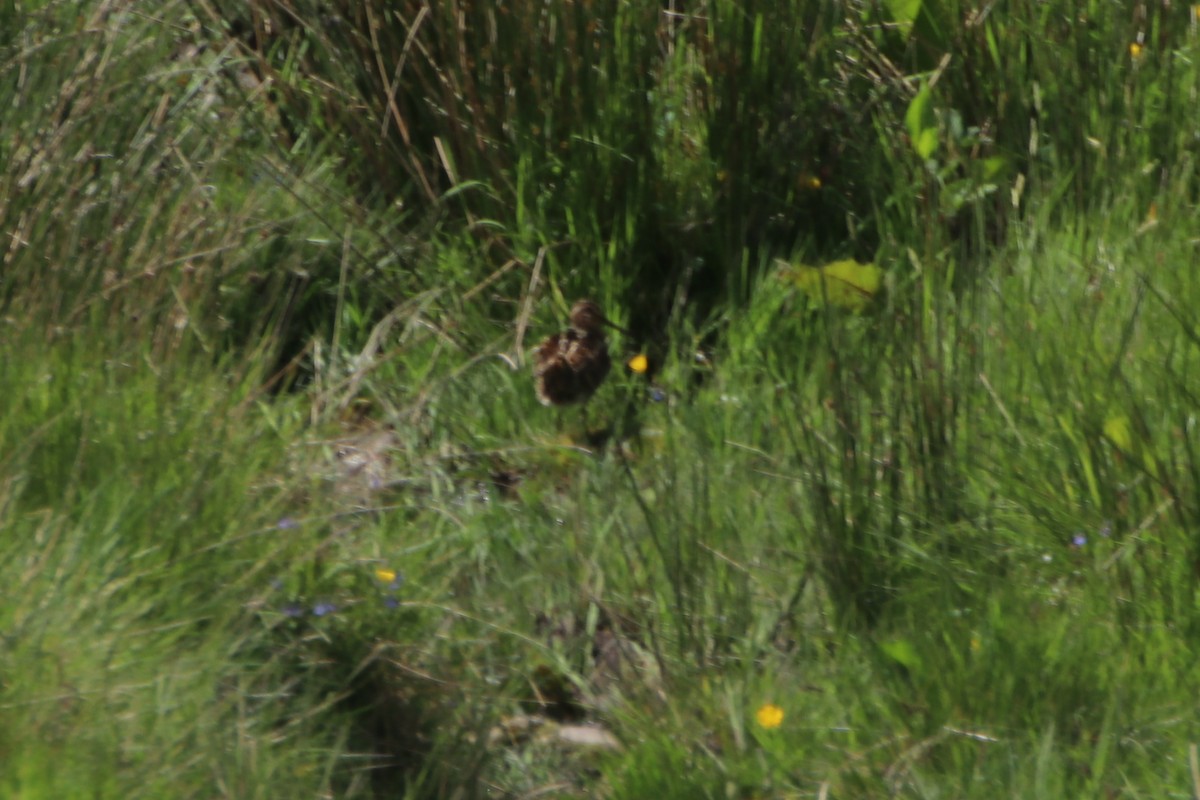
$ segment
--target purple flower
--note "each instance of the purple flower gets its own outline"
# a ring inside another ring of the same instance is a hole
[[[312,610],[313,616],[322,617],[336,612],[336,607],[334,604],[326,602],[322,602],[315,604]]]
[[[1079,532],[1074,535],[1072,542],[1073,546],[1077,548],[1083,548],[1087,543],[1087,537],[1081,532]]]
[[[395,609],[399,607],[399,600],[394,596],[388,595],[384,600],[384,606],[389,609]]]
[[[290,530],[299,527],[299,522],[291,517],[283,517],[278,522],[276,526],[278,530]]]

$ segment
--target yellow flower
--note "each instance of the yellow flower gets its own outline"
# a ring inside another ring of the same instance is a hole
[[[375,569],[375,575],[380,582],[389,584],[396,580],[397,574],[394,570],[383,568]]]
[[[755,714],[757,722],[763,729],[774,729],[781,725],[784,718],[784,712],[782,708],[770,703],[761,706]]]
[[[1138,42],[1134,42],[1129,45],[1130,56],[1135,60],[1140,58],[1144,51],[1143,45]]]
[[[646,373],[649,367],[648,357],[644,354],[637,354],[629,360],[628,365],[630,370],[638,374],[642,374]]]
[[[969,645],[970,649],[973,653],[977,653],[981,650],[981,646],[982,646],[980,637],[976,635],[971,637]]]

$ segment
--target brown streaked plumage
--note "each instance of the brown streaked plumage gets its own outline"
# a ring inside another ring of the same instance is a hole
[[[612,367],[603,326],[617,327],[606,319],[598,306],[590,300],[578,300],[570,311],[570,329],[549,337],[540,344],[535,354],[534,371],[538,400],[546,406],[557,406],[586,401],[599,388]]]

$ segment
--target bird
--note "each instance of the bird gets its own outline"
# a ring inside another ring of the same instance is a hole
[[[608,375],[612,364],[604,331],[605,326],[622,330],[606,318],[598,305],[591,300],[581,299],[575,303],[570,312],[570,327],[565,331],[549,336],[537,348],[534,359],[534,373],[537,397],[542,404],[548,406],[562,406],[580,402],[585,403],[596,391]]]

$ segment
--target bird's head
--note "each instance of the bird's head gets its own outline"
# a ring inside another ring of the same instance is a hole
[[[618,330],[622,330],[606,318],[598,305],[591,300],[583,299],[576,302],[570,312],[570,326],[581,333],[592,333],[599,332],[603,326],[607,326]]]

